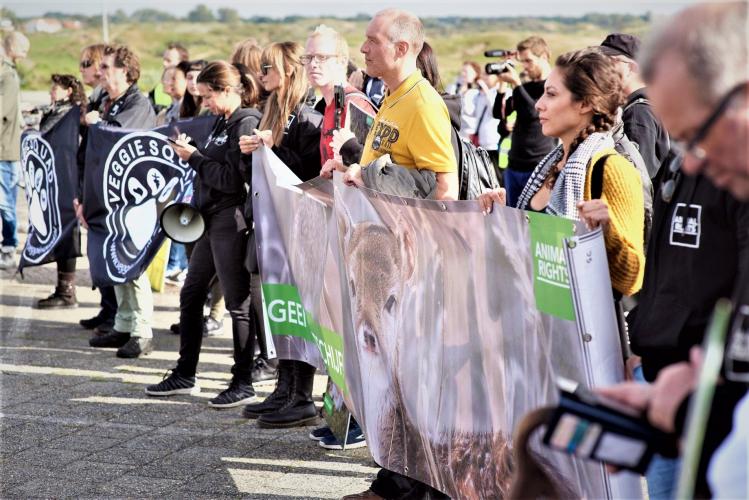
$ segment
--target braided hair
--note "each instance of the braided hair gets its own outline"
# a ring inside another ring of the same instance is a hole
[[[618,108],[624,103],[625,98],[621,76],[617,70],[613,58],[601,52],[599,48],[593,47],[565,53],[559,56],[554,64],[561,74],[566,88],[570,91],[575,102],[583,102],[592,107],[593,113],[591,121],[578,135],[571,144],[568,157],[572,155],[579,145],[595,132],[605,132],[611,130],[616,123]],[[548,186],[552,188],[559,174],[559,170],[552,168],[546,181]]]

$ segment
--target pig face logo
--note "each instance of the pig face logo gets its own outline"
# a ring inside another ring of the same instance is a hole
[[[103,249],[109,277],[116,282],[126,282],[129,270],[140,264],[149,253],[153,242],[162,234],[158,220],[162,209],[173,201],[181,201],[188,185],[192,183],[194,172],[188,164],[179,159],[162,134],[140,131],[126,135],[112,148],[104,167],[104,181],[105,203],[107,210],[106,222],[108,233]]]
[[[24,258],[30,262],[38,263],[53,249],[61,236],[62,227],[59,200],[59,184],[57,178],[53,151],[49,143],[39,135],[28,135],[23,138],[21,147],[22,153],[22,171],[26,185],[26,196],[29,210],[30,233],[24,252]]]

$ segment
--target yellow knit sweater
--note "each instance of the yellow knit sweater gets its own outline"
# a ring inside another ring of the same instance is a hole
[[[611,148],[594,153],[587,173],[583,199],[588,200],[592,198],[591,191],[592,167],[601,156],[612,155],[605,160],[601,200],[608,206],[610,221],[604,233],[612,287],[624,295],[631,295],[637,292],[642,286],[645,265],[644,244],[644,203],[640,175],[634,166],[625,158]]]

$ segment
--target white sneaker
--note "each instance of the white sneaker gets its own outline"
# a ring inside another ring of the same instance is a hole
[[[4,250],[0,251],[0,269],[11,269],[15,268],[17,264],[16,262],[14,248],[10,251],[6,251]]]

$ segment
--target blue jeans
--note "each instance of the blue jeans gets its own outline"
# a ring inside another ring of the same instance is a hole
[[[169,256],[166,271],[168,273],[177,270],[183,270],[187,268],[188,264],[185,245],[180,243],[172,242],[171,244]]]
[[[0,219],[2,222],[2,247],[14,248],[18,245],[17,232],[16,228],[17,226],[16,203],[20,166],[18,161],[0,161]]]
[[[675,459],[665,458],[656,454],[653,458],[646,473],[649,500],[671,500],[675,497],[677,481],[676,480],[681,463],[681,459]],[[648,383],[644,377],[642,366],[637,366],[633,373],[635,381],[643,383]]]
[[[524,172],[512,170],[511,168],[504,169],[504,185],[506,192],[507,207],[516,207],[518,199],[532,173],[533,172]]]

